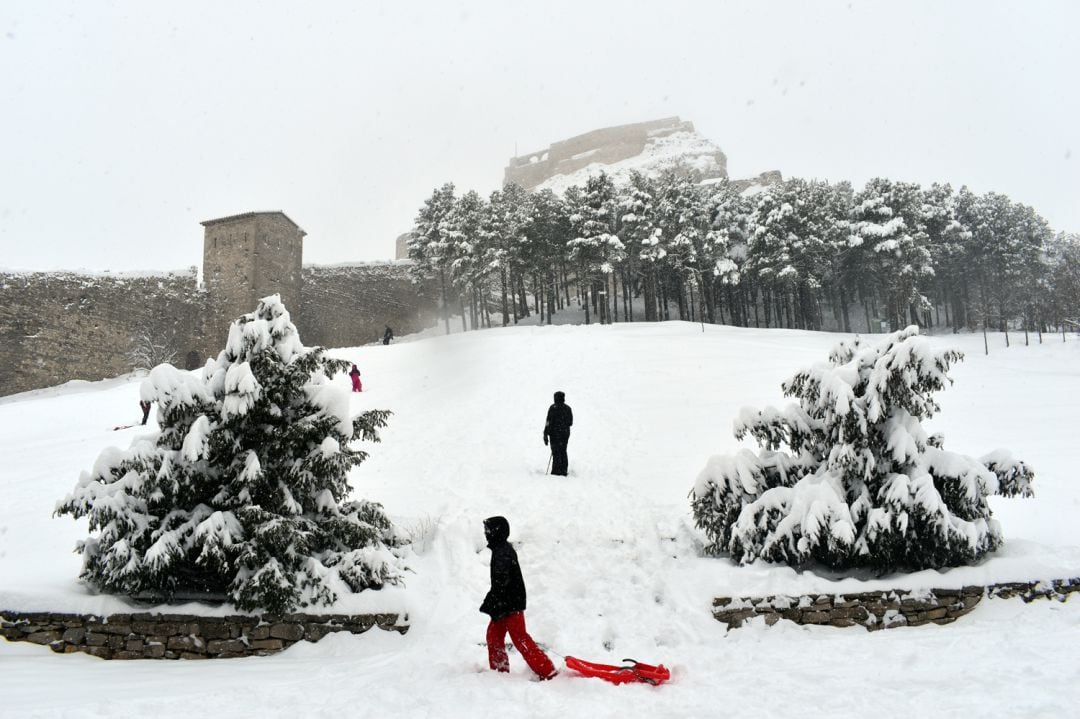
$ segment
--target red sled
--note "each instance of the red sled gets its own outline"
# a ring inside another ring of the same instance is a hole
[[[653,685],[659,685],[670,679],[670,671],[662,665],[652,665],[644,664],[632,659],[624,659],[628,664],[621,666],[615,666],[586,661],[568,655],[565,659],[566,666],[586,676],[599,678],[617,685],[632,682],[641,682]]]

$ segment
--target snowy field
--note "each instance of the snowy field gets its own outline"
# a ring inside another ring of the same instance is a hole
[[[1076,404],[1080,391],[1080,339],[1047,336],[1043,345],[991,336],[991,355],[984,356],[981,335],[933,338],[966,351],[929,429],[945,433],[947,449],[977,456],[1002,446],[1036,468],[1035,499],[993,499],[1007,544],[976,568],[844,581],[762,564],[745,567],[699,556],[702,538],[693,527],[687,495],[709,456],[738,448],[730,429],[739,407],[781,404],[780,383],[803,365],[823,360],[840,335],[672,323],[499,329],[331,352],[360,365],[365,392],[352,395],[353,409],[386,408],[395,412],[381,442],[352,477],[357,496],[381,501],[397,523],[417,538],[406,586],[343,600],[337,611],[407,611],[413,621],[408,634],[331,635],[317,644],[302,643],[274,657],[205,661],[102,661],[83,654],[55,655],[45,646],[0,642],[0,717],[102,716],[571,717],[965,716],[1072,717],[1080,704],[1080,603],[987,600],[954,625],[875,631],[753,622],[729,633],[709,612],[713,596],[930,587],[1080,576],[1080,496]],[[108,444],[124,446],[143,429],[111,430],[138,419],[138,382],[122,379],[69,385],[0,400],[0,609],[94,612],[133,611],[116,597],[91,596],[77,580],[80,559],[71,550],[86,524],[49,515]],[[529,592],[528,627],[535,639],[560,654],[616,664],[626,656],[672,668],[670,684],[615,686],[564,670],[553,682],[537,683],[514,652],[509,676],[486,671],[485,616],[476,611],[488,586],[488,560],[480,521],[495,513],[508,517]],[[559,388],[575,413],[568,478],[545,476],[548,453],[540,440],[545,410]],[[172,611],[227,613],[189,605]]]

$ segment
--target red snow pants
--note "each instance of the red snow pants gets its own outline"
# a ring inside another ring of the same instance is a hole
[[[500,672],[509,672],[509,661],[505,648],[505,637],[508,632],[511,640],[532,670],[543,679],[548,679],[556,674],[556,669],[550,659],[536,644],[526,630],[523,612],[515,612],[496,620],[491,620],[486,634],[490,668]]]
[[[352,391],[357,392],[362,392],[362,387],[360,378],[359,374],[352,377]]]

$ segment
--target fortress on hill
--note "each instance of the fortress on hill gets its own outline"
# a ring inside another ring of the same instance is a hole
[[[259,297],[279,293],[306,345],[333,347],[357,346],[378,341],[387,324],[400,336],[431,326],[439,319],[435,290],[412,282],[408,262],[357,263],[328,266],[302,265],[305,231],[282,211],[244,213],[204,221],[202,283],[196,266],[180,272],[152,273],[0,272],[0,396],[76,380],[95,380],[122,375],[134,369],[134,355],[150,341],[171,357],[172,364],[194,370],[223,348],[231,320],[253,310]],[[693,171],[707,182],[727,179],[727,159],[719,147],[695,132],[693,124],[674,117],[596,130],[555,143],[544,150],[511,158],[503,178],[531,190],[551,189],[559,193],[571,184],[583,184],[588,174],[603,169],[618,180],[632,172]],[[767,185],[782,179],[777,171],[734,183]],[[407,259],[408,232],[396,238],[396,258]]]

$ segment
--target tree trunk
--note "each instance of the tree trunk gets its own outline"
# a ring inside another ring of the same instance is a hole
[[[507,290],[507,274],[505,266],[500,266],[501,280],[502,317],[502,324],[505,328],[509,323],[509,312]]]

